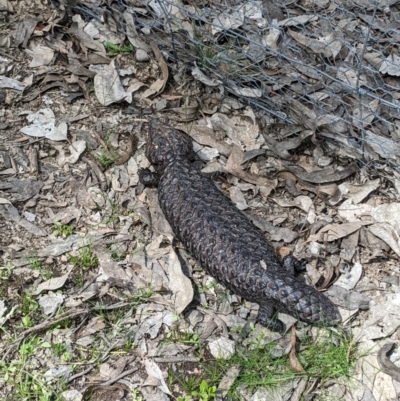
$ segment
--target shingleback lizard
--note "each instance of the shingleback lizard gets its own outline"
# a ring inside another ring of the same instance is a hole
[[[209,176],[201,172],[194,164],[192,142],[188,135],[156,119],[152,119],[150,123],[149,135],[146,148],[146,155],[156,172],[152,173],[145,168],[139,172],[142,183],[146,185],[158,185],[158,197],[161,208],[176,236],[191,254],[209,274],[231,291],[249,301],[259,304],[258,322],[275,331],[284,331],[284,324],[276,318],[276,311],[287,313],[305,322],[323,325],[333,325],[342,321],[337,308],[329,299],[294,274],[293,263],[280,263],[273,248],[258,229],[216,186]]]

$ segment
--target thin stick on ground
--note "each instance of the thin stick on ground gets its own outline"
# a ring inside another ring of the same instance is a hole
[[[14,342],[10,344],[1,359],[2,361],[6,360],[9,354],[12,354],[24,339],[33,334],[44,330],[50,327],[55,324],[59,323],[66,319],[76,318],[77,317],[91,312],[89,309],[77,309],[79,310],[65,312],[59,315],[55,319],[47,320],[31,328],[26,330],[20,334],[18,338]]]

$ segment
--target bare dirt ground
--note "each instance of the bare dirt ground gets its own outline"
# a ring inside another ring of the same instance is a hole
[[[0,1],[0,277],[0,398],[4,400],[197,400],[218,399],[247,400],[400,400],[400,351],[397,347],[400,323],[399,241],[400,213],[398,173],[364,168],[350,159],[333,154],[315,132],[288,128],[284,138],[252,109],[168,65],[155,42],[147,53],[131,46],[124,36],[44,1]],[[215,173],[217,185],[265,234],[281,255],[289,250],[308,261],[306,279],[340,307],[344,327],[315,329],[283,316],[288,331],[283,335],[272,332],[256,323],[258,305],[244,301],[214,282],[176,241],[158,206],[157,190],[143,187],[138,178],[138,169],[150,166],[144,154],[149,118],[158,116],[190,134],[207,173]],[[277,142],[288,153],[286,161],[277,155]]]

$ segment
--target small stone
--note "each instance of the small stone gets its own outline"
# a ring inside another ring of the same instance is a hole
[[[320,253],[321,245],[319,243],[312,241],[311,243],[310,241],[309,248],[310,252],[315,255],[319,255]]]
[[[213,356],[217,359],[228,359],[232,357],[235,351],[235,342],[226,338],[222,337],[218,339],[210,342],[209,345],[210,351]]]
[[[186,316],[186,320],[189,322],[190,326],[190,327],[194,328],[196,325],[204,320],[204,315],[199,311],[195,309],[192,309]]]
[[[399,276],[395,275],[390,276],[390,275],[386,276],[383,276],[381,280],[382,280],[382,282],[395,285],[399,285]]]
[[[144,50],[140,49],[139,48],[136,52],[135,57],[137,61],[142,62],[148,61],[150,58],[148,54]]]
[[[167,106],[167,100],[165,99],[161,99],[163,100],[158,101],[155,106],[156,110],[159,111],[165,109]]]
[[[67,390],[69,391],[64,391],[61,395],[64,400],[67,401],[81,401],[83,398],[83,396],[79,391],[75,390]]]
[[[246,319],[248,314],[250,313],[250,310],[247,308],[242,306],[239,311],[239,317],[243,319]]]

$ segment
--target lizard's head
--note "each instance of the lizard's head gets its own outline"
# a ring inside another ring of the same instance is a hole
[[[153,119],[150,121],[148,142],[146,148],[146,156],[153,165],[164,167],[170,163],[178,159],[185,158],[193,151],[192,142],[187,134],[172,127],[164,123],[157,119]]]

